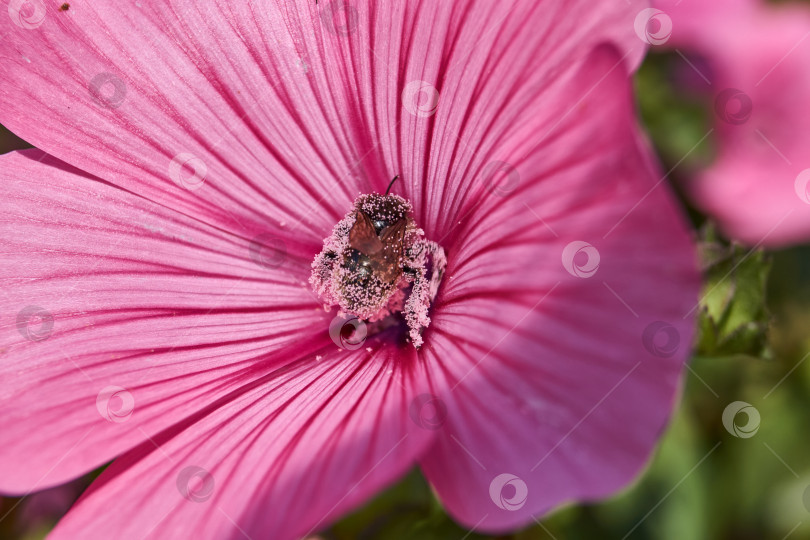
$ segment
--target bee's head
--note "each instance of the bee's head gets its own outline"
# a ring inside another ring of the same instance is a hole
[[[410,203],[400,196],[392,195],[367,194],[359,196],[355,203],[355,208],[365,213],[370,218],[374,225],[376,233],[379,234],[385,228],[401,219],[406,218],[410,213],[412,208]]]

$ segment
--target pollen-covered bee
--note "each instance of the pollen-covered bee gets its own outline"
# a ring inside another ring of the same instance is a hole
[[[354,208],[334,228],[331,236],[325,239],[323,249],[313,262],[311,282],[315,290],[328,305],[338,305],[341,311],[368,321],[378,321],[403,311],[410,331],[411,340],[417,348],[422,343],[421,332],[429,323],[428,310],[438,288],[446,263],[443,249],[434,242],[425,240],[423,231],[419,229],[410,215],[412,207],[403,197],[388,194],[399,176],[395,176],[384,195],[374,194],[361,195],[354,203]]]

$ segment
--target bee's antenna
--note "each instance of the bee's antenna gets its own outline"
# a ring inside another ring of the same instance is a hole
[[[386,196],[389,194],[390,190],[394,183],[400,176],[401,175],[396,175],[391,181],[385,193],[385,197]]]

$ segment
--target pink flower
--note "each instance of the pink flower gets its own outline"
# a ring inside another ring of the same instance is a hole
[[[636,126],[629,77],[646,50],[632,28],[642,3],[575,1],[517,2],[286,2],[254,4],[209,2],[71,3],[67,11],[33,0],[3,23],[0,122],[39,148],[0,157],[0,221],[3,241],[0,490],[18,494],[58,485],[115,459],[54,530],[53,538],[229,537],[294,538],[318,531],[418,464],[455,520],[479,531],[520,528],[564,501],[603,498],[625,485],[641,471],[672,410],[691,339],[697,280],[688,230]],[[359,194],[382,193],[394,174],[402,175],[393,192],[411,202],[414,222],[447,254],[447,269],[431,307],[421,349],[400,341],[404,322],[369,333],[362,346],[328,330],[338,311],[327,312],[308,284],[312,261]]]
[[[708,2],[701,0],[656,0],[656,4],[671,27],[671,36],[660,46],[678,49],[692,65],[684,64],[684,70],[696,70],[694,78],[698,91],[711,96],[718,155],[711,166],[695,175],[688,188],[698,205],[718,220],[727,234],[753,245],[778,246],[810,239],[810,153],[806,142],[810,116],[808,64],[810,60],[810,10],[804,5],[773,5],[761,0],[724,0]]]

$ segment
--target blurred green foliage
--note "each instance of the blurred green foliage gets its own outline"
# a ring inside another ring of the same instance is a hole
[[[686,64],[679,52],[650,53],[636,75],[635,84],[640,116],[663,161],[677,178],[685,173],[710,163],[716,151],[712,137],[705,137],[712,127],[711,97],[693,91],[686,85],[676,83]]]

